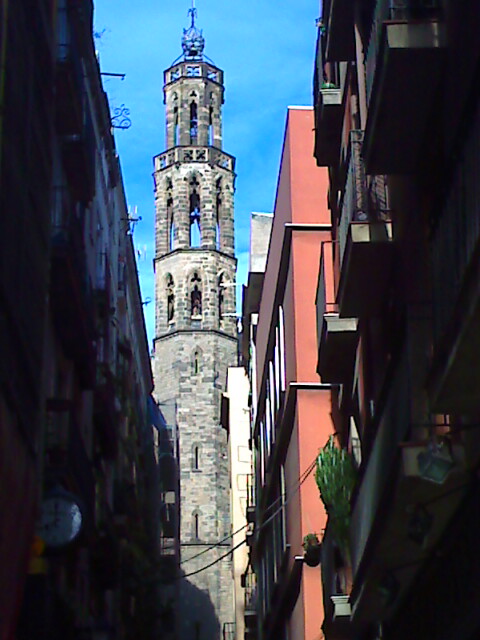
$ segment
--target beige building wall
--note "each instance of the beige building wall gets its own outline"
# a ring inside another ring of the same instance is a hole
[[[228,400],[229,450],[231,490],[232,531],[237,532],[233,537],[232,544],[233,548],[245,539],[246,533],[247,478],[251,471],[252,460],[249,445],[250,432],[248,399],[249,393],[249,383],[247,375],[243,367],[229,367],[227,377],[227,389],[226,396]],[[233,552],[233,558],[232,567],[234,582],[236,640],[244,640],[244,590],[241,585],[241,576],[246,570],[248,559],[247,547],[245,543]]]

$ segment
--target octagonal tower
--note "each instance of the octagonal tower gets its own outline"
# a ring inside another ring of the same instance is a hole
[[[234,158],[222,150],[222,107],[224,100],[223,72],[204,55],[204,37],[195,25],[196,9],[190,9],[191,27],[184,31],[182,42],[183,54],[164,74],[164,100],[166,107],[166,150],[154,158],[156,219],[155,290],[155,349],[154,358],[155,396],[160,403],[175,403],[177,416],[181,506],[180,517],[181,569],[186,577],[180,580],[177,619],[179,640],[214,640],[220,637],[224,624],[233,621],[233,588],[230,558],[222,559],[207,570],[200,570],[229,551],[230,539],[219,542],[230,534],[230,501],[226,432],[220,427],[220,400],[225,384],[227,367],[237,363],[237,333],[235,316],[234,193]]]

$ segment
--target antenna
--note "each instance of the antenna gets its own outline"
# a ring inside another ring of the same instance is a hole
[[[134,229],[135,231],[135,226],[138,222],[142,220],[142,217],[137,215],[138,208],[135,204],[133,211],[129,205],[126,218],[120,218],[124,221],[127,221],[128,225],[127,230],[127,235],[133,235]]]

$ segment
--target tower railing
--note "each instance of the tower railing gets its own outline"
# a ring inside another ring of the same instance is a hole
[[[207,163],[213,166],[217,166],[234,172],[235,167],[235,158],[229,154],[215,147],[191,145],[193,146],[179,146],[169,149],[155,157],[155,170],[163,170],[176,164],[190,162]]]

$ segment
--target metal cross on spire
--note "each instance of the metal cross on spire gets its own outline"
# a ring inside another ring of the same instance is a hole
[[[192,6],[188,11],[188,15],[191,16],[191,27],[194,28],[195,26],[195,18],[197,17],[196,0],[192,0]]]

